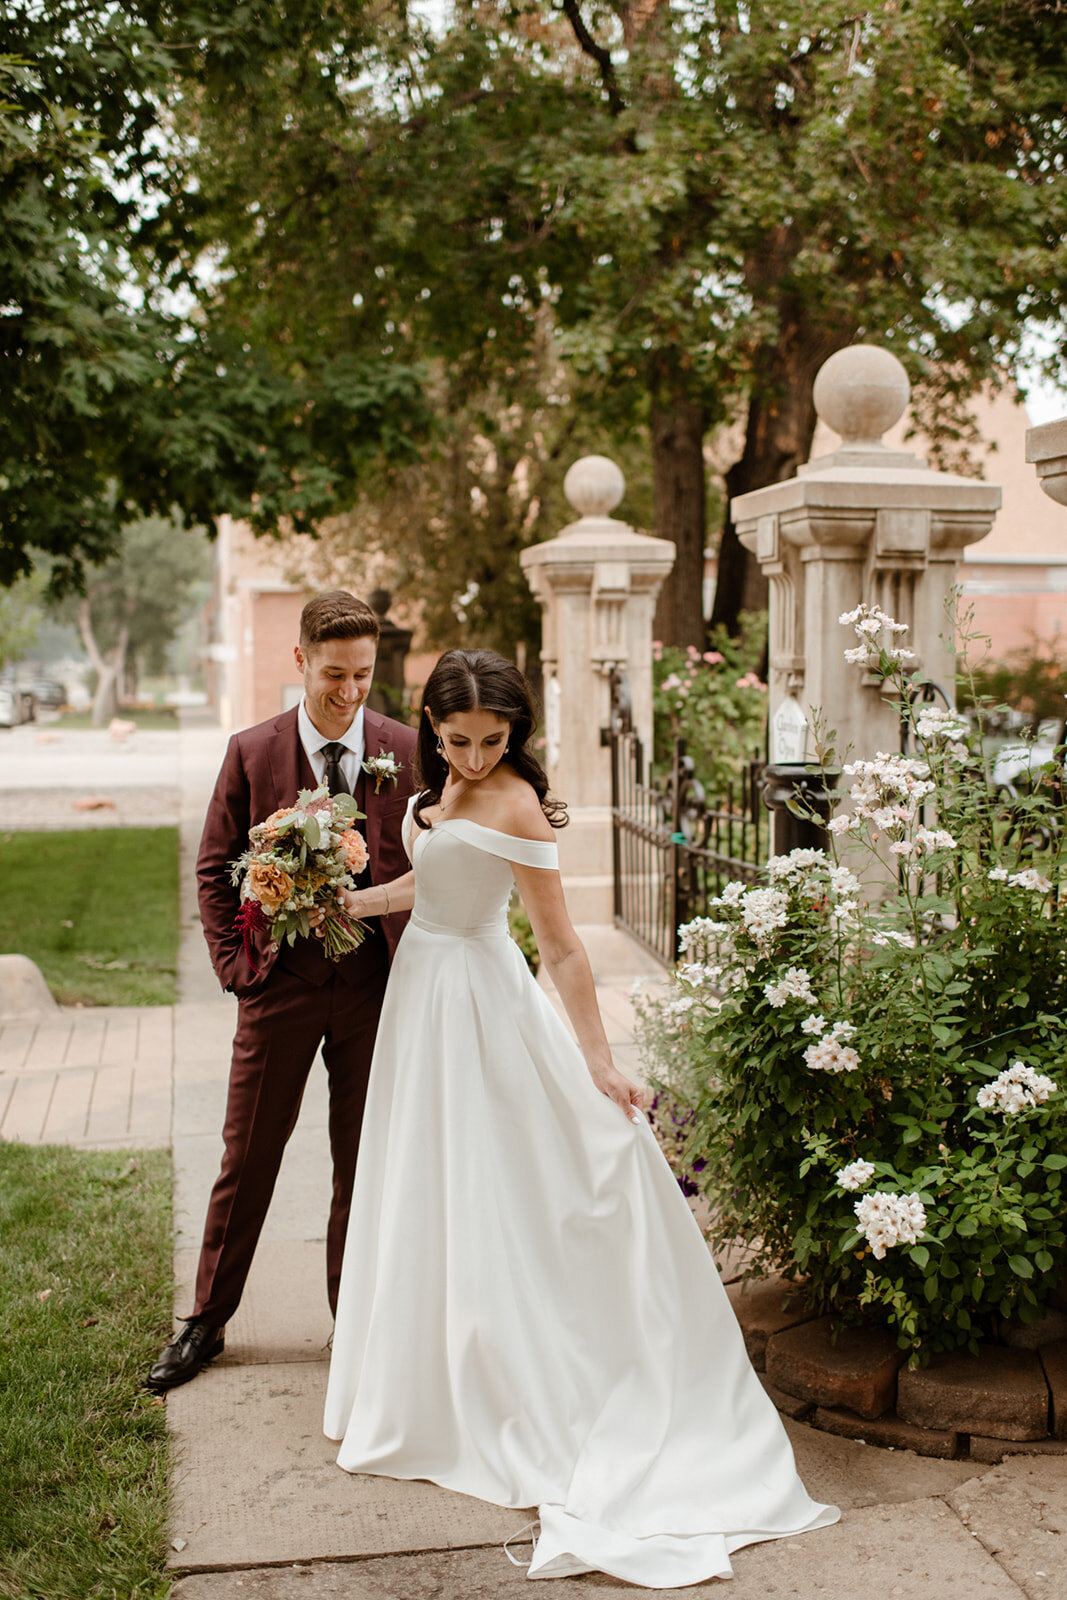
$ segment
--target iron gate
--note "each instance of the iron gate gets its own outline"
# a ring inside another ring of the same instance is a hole
[[[763,761],[752,760],[718,804],[710,805],[682,740],[675,740],[671,770],[664,783],[655,783],[639,736],[631,729],[625,679],[613,679],[612,724],[603,734],[611,750],[614,920],[668,967],[677,957],[677,926],[707,912],[710,902],[732,878],[755,884],[769,852],[770,818],[760,798]]]

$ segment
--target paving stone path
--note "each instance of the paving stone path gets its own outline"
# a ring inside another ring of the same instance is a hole
[[[175,1600],[489,1600],[518,1593],[527,1580],[500,1547],[528,1518],[427,1485],[350,1477],[337,1469],[320,1425],[331,1324],[326,1304],[323,1225],[328,1204],[325,1074],[314,1070],[244,1301],[230,1328],[224,1358],[166,1401],[173,1442],[171,1563]],[[53,1012],[4,1022],[0,1031],[0,1136],[90,1146],[170,1144],[174,1150],[176,1311],[187,1311],[204,1208],[217,1165],[234,1005],[219,993],[203,951],[192,894],[191,863],[205,802],[223,747],[219,731],[197,720],[138,758],[150,772],[129,788],[174,792],[182,829],[182,939],[179,1004],[169,1008]],[[842,1523],[803,1538],[755,1546],[737,1554],[730,1600],[1067,1600],[1067,1459],[1017,1457],[990,1468],[881,1449],[786,1422],[810,1493],[843,1506]],[[0,767],[0,828],[15,826],[16,794],[50,791],[68,826],[70,798],[100,788],[117,769],[109,753],[94,767],[93,745],[74,753],[67,769],[34,779],[33,756],[55,756],[54,747],[24,741],[18,784]],[[592,952],[608,1028],[620,1065],[635,1069],[626,976],[608,946]],[[556,1600],[639,1592],[602,1575],[553,1581]],[[712,1596],[722,1586],[711,1582],[679,1593]]]

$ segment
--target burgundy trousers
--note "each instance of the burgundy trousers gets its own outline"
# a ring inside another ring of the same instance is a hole
[[[311,982],[278,962],[263,988],[241,999],[232,1055],[221,1169],[209,1201],[197,1277],[194,1315],[220,1326],[237,1310],[272,1196],[287,1141],[295,1127],[309,1071],[320,1043],[329,1082],[329,1133],[333,1167],[333,1192],[327,1231],[327,1290],[331,1309],[335,1311],[370,1064],[388,971],[385,940],[374,936],[358,952],[358,984],[332,972],[321,982]]]

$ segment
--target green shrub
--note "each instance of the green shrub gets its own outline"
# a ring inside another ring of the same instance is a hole
[[[528,914],[517,896],[513,896],[508,909],[508,922],[510,935],[518,946],[533,975],[537,975],[540,965],[540,955]]]
[[[849,653],[858,666],[879,668],[909,725],[916,754],[850,763],[850,805],[830,821],[831,853],[803,849],[770,861],[760,889],[734,882],[713,904],[714,914],[679,930],[685,957],[667,999],[643,1006],[639,1030],[672,1126],[690,1118],[678,1170],[709,1197],[716,1243],[742,1240],[754,1251],[754,1268],[804,1278],[811,1301],[821,1311],[889,1324],[917,1363],[938,1351],[997,1338],[1003,1317],[1034,1321],[1067,1273],[1064,1184],[1067,1167],[1067,928],[1059,900],[1066,887],[1063,804],[1049,772],[1024,802],[1028,827],[1008,830],[996,812],[968,725],[956,713],[918,704],[893,646],[868,645]],[[884,899],[861,886],[837,853],[847,838],[853,867],[863,857],[884,880]],[[1028,853],[1027,837],[1049,841],[1037,869]],[[861,606],[853,618],[887,628],[890,620]]]
[[[722,629],[716,629],[708,652],[654,644],[654,746],[658,765],[668,764],[676,737],[685,739],[687,754],[693,758],[696,778],[704,785],[709,801],[723,800],[730,784],[737,785],[746,764],[763,752],[766,737],[767,687],[757,674],[765,651],[767,618],[765,613],[745,613],[740,638],[733,639]]]

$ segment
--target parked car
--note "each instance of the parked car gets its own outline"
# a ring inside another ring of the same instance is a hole
[[[1034,739],[1027,741],[1012,741],[1003,745],[997,753],[991,775],[993,788],[1015,798],[1021,784],[1024,789],[1033,775],[1055,760],[1061,729],[1055,722],[1043,722]]]
[[[14,724],[23,723],[35,720],[37,709],[36,697],[30,688],[21,684],[12,677],[8,676],[0,681],[0,687],[13,701]]]
[[[10,728],[16,725],[21,719],[19,712],[19,707],[13,691],[5,686],[0,686],[0,728]]]
[[[30,688],[36,699],[38,706],[52,710],[60,709],[67,702],[67,694],[63,685],[56,680],[45,677],[35,678],[31,684]]]

